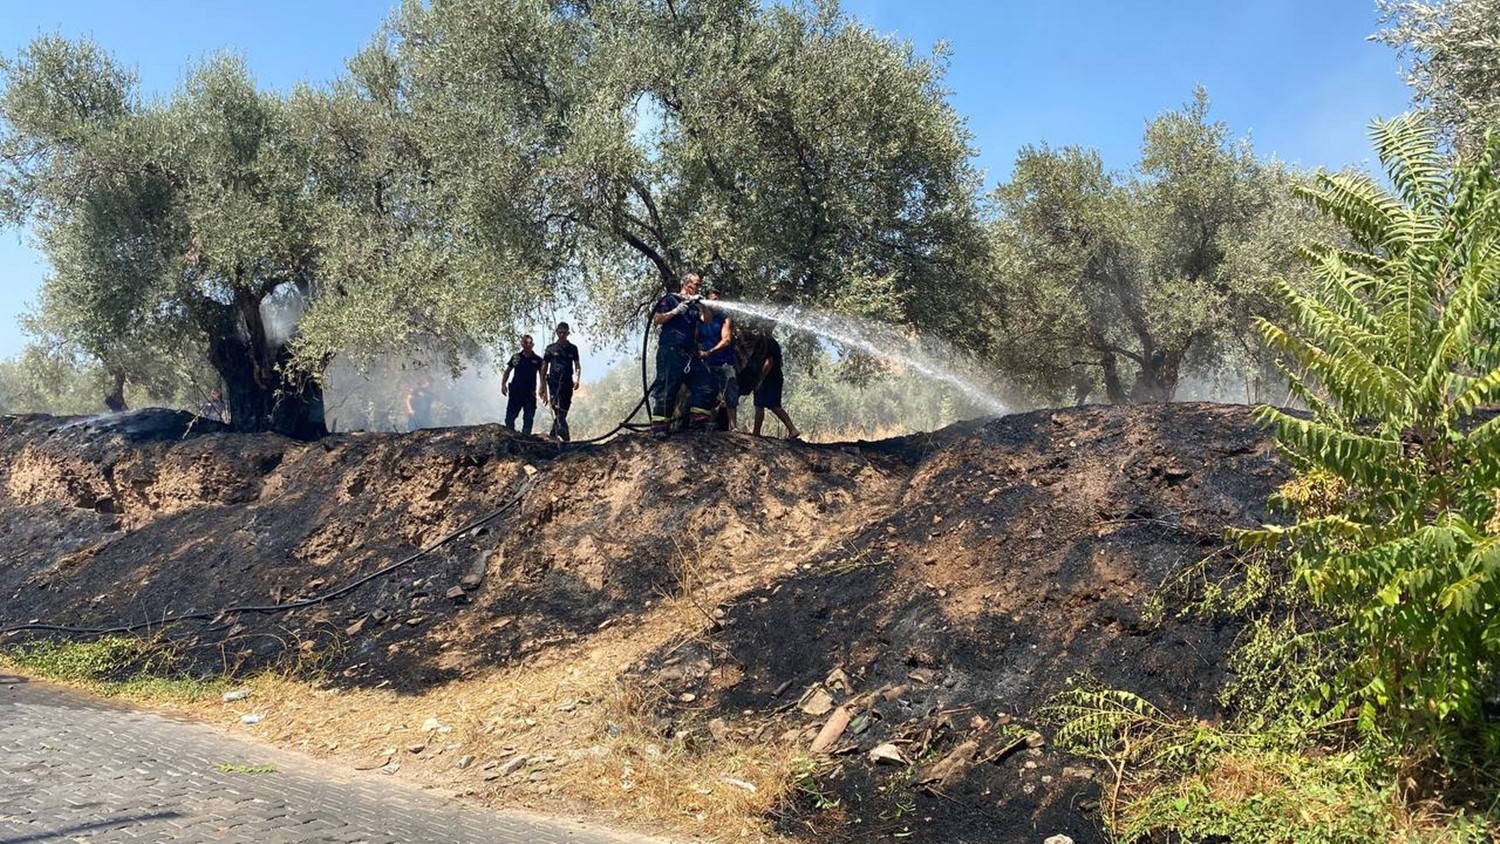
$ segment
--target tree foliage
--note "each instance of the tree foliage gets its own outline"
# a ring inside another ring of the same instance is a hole
[[[994,294],[1000,306],[997,358],[1008,371],[1054,400],[1070,385],[1079,401],[1102,388],[1109,401],[1171,400],[1186,368],[1210,369],[1237,356],[1246,357],[1251,316],[1271,307],[1271,278],[1294,262],[1294,246],[1313,223],[1311,216],[1295,207],[1287,193],[1297,176],[1279,165],[1257,161],[1248,143],[1233,141],[1225,124],[1209,120],[1207,95],[1200,89],[1190,104],[1157,117],[1147,127],[1137,168],[1130,175],[1107,172],[1098,152],[1077,147],[1026,147],[1019,154],[1011,180],[994,190]]]
[[[1316,286],[1305,292],[1283,282],[1278,291],[1290,309],[1286,323],[1260,322],[1262,335],[1288,360],[1295,390],[1311,410],[1310,418],[1266,408],[1281,447],[1326,493],[1303,501],[1291,528],[1267,527],[1250,538],[1289,546],[1296,576],[1338,623],[1331,633],[1347,646],[1350,660],[1330,694],[1362,707],[1365,725],[1394,724],[1427,730],[1482,724],[1481,703],[1493,687],[1500,654],[1500,419],[1482,408],[1500,398],[1500,348],[1493,336],[1500,294],[1500,139],[1450,169],[1438,145],[1437,130],[1410,115],[1374,125],[1372,132],[1393,191],[1365,175],[1324,175],[1301,193],[1348,231],[1355,248],[1308,247]]]
[[[1473,147],[1482,143],[1485,131],[1500,124],[1500,4],[1500,0],[1379,0],[1384,28],[1375,37],[1396,49],[1406,64],[1407,81],[1412,86],[1415,100],[1458,144]]]
[[[908,44],[873,34],[828,3],[813,7],[766,6],[752,0],[608,0],[587,3],[535,0],[447,0],[406,6],[395,19],[384,55],[438,156],[438,170],[471,169],[454,208],[458,228],[486,232],[531,254],[555,293],[585,294],[612,326],[687,269],[698,270],[731,295],[831,307],[957,330],[954,305],[975,277],[981,247],[968,133],[944,99],[942,55],[921,59]]]

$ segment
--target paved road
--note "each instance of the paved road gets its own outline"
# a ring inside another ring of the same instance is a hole
[[[648,839],[611,834],[566,822],[550,824],[443,799],[381,774],[359,775],[299,754],[247,741],[209,727],[131,709],[44,684],[0,677],[0,843],[89,841],[253,842],[257,844],[308,844],[312,842],[433,842],[515,844],[640,844]],[[221,771],[220,764],[276,766],[275,773],[252,774]]]

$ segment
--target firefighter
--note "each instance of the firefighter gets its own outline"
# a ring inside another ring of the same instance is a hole
[[[707,367],[698,356],[699,307],[701,279],[695,272],[682,275],[680,292],[665,294],[656,304],[650,319],[660,330],[656,359],[657,378],[651,389],[650,404],[652,435],[660,439],[667,437],[679,391],[686,385],[688,391],[689,427],[706,427],[712,420],[714,398]]]
[[[581,359],[577,346],[569,342],[570,327],[566,322],[560,322],[556,329],[556,341],[548,346],[544,352],[541,373],[543,384],[542,401],[550,404],[555,418],[550,434],[562,442],[568,442],[570,438],[567,416],[573,394],[581,385]]]
[[[528,435],[532,433],[538,398],[544,390],[539,384],[539,374],[543,359],[533,351],[534,341],[529,334],[521,338],[522,350],[511,357],[502,374],[501,394],[508,397],[505,415],[505,427],[514,431],[517,416],[521,415],[523,424],[522,433]]]

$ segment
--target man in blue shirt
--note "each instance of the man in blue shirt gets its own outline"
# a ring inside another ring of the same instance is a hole
[[[523,424],[522,433],[528,435],[532,432],[538,397],[541,393],[538,382],[543,359],[533,351],[534,342],[530,334],[521,338],[522,350],[511,357],[502,374],[501,394],[508,397],[504,425],[514,431],[517,414],[522,416]]]
[[[682,275],[680,293],[666,293],[656,304],[650,318],[652,324],[661,328],[656,356],[656,379],[650,393],[652,435],[660,439],[667,437],[679,392],[685,385],[688,389],[690,427],[706,426],[712,419],[712,388],[706,367],[698,357],[699,304],[701,279],[695,272]]]
[[[699,346],[699,356],[706,366],[717,398],[717,403],[725,409],[729,431],[737,430],[737,409],[739,401],[739,391],[737,373],[737,356],[733,345],[734,328],[732,319],[720,309],[712,307],[711,303],[720,298],[719,291],[710,289],[706,295],[706,301],[700,305]]]

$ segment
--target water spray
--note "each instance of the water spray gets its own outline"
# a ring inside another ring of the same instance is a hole
[[[939,361],[955,359],[959,356],[950,349],[934,349],[930,340],[923,346],[888,326],[852,317],[808,310],[792,305],[777,306],[719,299],[705,300],[704,305],[734,314],[764,319],[814,334],[885,360],[903,365],[925,376],[953,387],[977,405],[997,415],[1009,414],[1012,410],[996,396]]]

